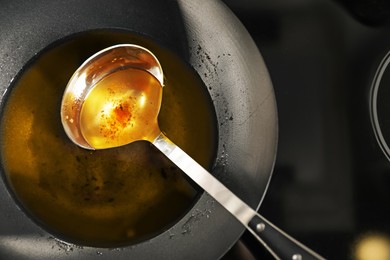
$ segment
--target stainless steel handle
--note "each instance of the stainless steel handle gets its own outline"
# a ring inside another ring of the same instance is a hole
[[[277,259],[291,259],[295,260],[310,259],[324,259],[324,258],[288,235],[263,217],[250,207],[227,188],[205,169],[171,141],[161,132],[160,134],[152,143],[173,162],[196,183],[209,194],[246,227],[271,254]]]

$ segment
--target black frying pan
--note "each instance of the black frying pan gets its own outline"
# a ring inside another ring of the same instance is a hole
[[[213,174],[252,207],[257,208],[265,192],[272,170],[276,151],[277,133],[277,120],[275,98],[268,74],[260,54],[250,36],[234,15],[219,1],[202,0],[194,1],[187,0],[169,1],[154,0],[78,1],[36,1],[8,0],[2,2],[0,10],[0,86],[2,94],[9,87],[13,79],[32,57],[52,43],[70,35],[90,30],[105,28],[125,29],[146,35],[167,46],[174,51],[193,66],[206,84],[215,107],[219,128],[219,145]],[[168,230],[147,241],[117,250],[79,246],[63,243],[37,225],[20,210],[8,191],[3,179],[0,179],[0,259],[96,259],[99,255],[99,259],[216,259],[222,256],[239,238],[245,228],[207,195],[203,194],[190,212]],[[184,226],[191,232],[182,232]],[[207,211],[211,214],[200,214]]]

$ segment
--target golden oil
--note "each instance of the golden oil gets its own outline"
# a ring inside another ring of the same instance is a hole
[[[70,77],[86,58],[98,51],[109,46],[121,43],[132,43],[144,46],[152,51],[161,62],[166,78],[158,121],[161,129],[175,143],[206,168],[210,168],[214,160],[217,138],[216,122],[213,107],[202,82],[196,74],[173,53],[147,38],[125,32],[95,31],[74,36],[41,53],[18,78],[6,98],[1,123],[1,158],[6,179],[19,204],[31,218],[55,235],[67,241],[82,245],[110,247],[132,244],[155,235],[171,226],[191,208],[197,197],[197,190],[184,178],[184,174],[179,170],[148,142],[140,141],[121,147],[106,150],[90,151],[78,147],[68,139],[61,124],[60,109],[63,92]],[[128,115],[124,113],[117,115],[125,120]]]

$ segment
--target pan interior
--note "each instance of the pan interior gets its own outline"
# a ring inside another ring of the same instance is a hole
[[[76,146],[67,137],[60,122],[60,104],[65,87],[72,74],[83,61],[96,52],[111,45],[123,43],[132,43],[141,45],[151,50],[160,60],[166,77],[159,123],[161,130],[180,147],[206,168],[210,169],[215,158],[217,143],[217,126],[214,108],[206,88],[196,73],[184,62],[172,52],[143,36],[128,32],[107,30],[81,33],[55,43],[36,56],[21,72],[3,100],[1,123],[1,159],[6,181],[10,191],[16,201],[29,217],[60,239],[76,244],[100,247],[116,247],[137,243],[158,234],[171,226],[189,210],[198,198],[199,190],[185,178],[183,173],[178,169],[148,142],[138,142],[119,148],[96,151],[87,151]]]

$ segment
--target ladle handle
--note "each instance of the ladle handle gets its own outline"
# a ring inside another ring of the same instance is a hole
[[[162,133],[161,133],[152,143],[196,183],[208,193],[248,229],[267,250],[277,259],[305,260],[308,259],[325,259],[291,237],[264,218],[240,199],[200,165],[170,140]]]
[[[257,213],[249,222],[247,228],[258,241],[277,259],[305,260],[308,259],[326,259],[321,256],[298,241],[287,234],[276,226],[260,215]]]

